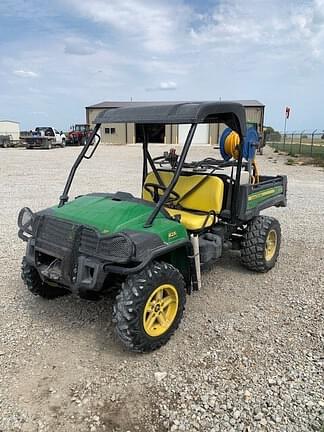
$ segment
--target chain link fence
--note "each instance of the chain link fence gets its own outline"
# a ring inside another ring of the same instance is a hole
[[[265,140],[266,144],[279,151],[284,151],[291,155],[295,155],[299,154],[314,157],[320,157],[324,158],[324,131],[320,132],[316,130],[311,132],[303,131],[285,132],[287,133],[279,132],[275,132],[265,133]]]

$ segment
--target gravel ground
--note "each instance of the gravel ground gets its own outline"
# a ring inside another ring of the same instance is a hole
[[[204,274],[202,290],[188,298],[185,316],[177,332],[167,345],[152,354],[136,355],[123,350],[115,338],[111,321],[111,302],[108,298],[95,303],[69,296],[50,302],[34,297],[26,290],[20,278],[20,263],[25,246],[17,237],[16,219],[19,209],[27,204],[35,211],[57,202],[69,168],[78,151],[77,147],[51,150],[1,149],[0,266],[0,432],[25,431],[106,431],[111,432],[222,431],[323,431],[324,392],[323,385],[323,342],[324,170],[310,166],[287,166],[285,156],[272,153],[269,148],[260,159],[262,171],[269,174],[286,173],[289,177],[289,208],[271,209],[266,212],[281,221],[283,236],[281,252],[277,266],[267,274],[254,274],[241,267],[238,256],[233,253],[223,257],[214,269]],[[102,148],[92,160],[83,164],[74,185],[72,195],[95,191],[125,190],[137,194],[140,186],[141,155],[139,146]],[[196,148],[191,151],[196,158],[212,154],[212,150]],[[162,147],[155,147],[156,153],[161,153]]]

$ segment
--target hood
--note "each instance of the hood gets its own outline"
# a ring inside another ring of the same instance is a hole
[[[136,229],[140,230],[144,229],[144,225],[150,213],[153,211],[154,207],[151,203],[146,203],[142,200],[129,196],[127,200],[118,199],[118,194],[114,195],[102,194],[92,194],[79,197],[61,207],[53,207],[51,210],[52,215],[56,217],[92,227],[103,233],[112,233],[129,229],[132,230]],[[162,220],[173,223],[160,212],[156,220]]]

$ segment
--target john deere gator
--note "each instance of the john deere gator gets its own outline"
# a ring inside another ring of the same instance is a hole
[[[203,102],[170,104],[122,108],[104,111],[98,116],[92,133],[72,167],[63,192],[57,204],[35,213],[26,207],[21,210],[18,217],[19,237],[28,243],[22,265],[22,277],[31,293],[49,299],[71,292],[85,298],[97,298],[106,293],[116,293],[113,309],[113,319],[119,339],[130,350],[142,352],[152,351],[166,343],[177,328],[183,315],[187,295],[201,287],[201,270],[216,265],[219,258],[229,249],[240,251],[242,264],[249,269],[258,272],[267,272],[275,265],[279,253],[281,234],[279,222],[274,218],[260,213],[271,206],[286,206],[287,179],[284,175],[268,176],[260,174],[255,159],[255,150],[258,145],[258,137],[255,131],[246,127],[245,111],[241,104],[230,102]],[[92,158],[100,142],[99,130],[102,123],[133,123],[141,125],[143,132],[143,162],[140,195],[136,197],[126,191],[110,192],[95,192],[69,200],[69,191],[76,172],[82,160]],[[186,161],[197,126],[201,123],[225,123],[227,127],[220,140],[220,158],[205,158],[195,161]],[[189,124],[189,132],[179,155],[173,149],[154,159],[149,150],[149,128],[153,125]]]

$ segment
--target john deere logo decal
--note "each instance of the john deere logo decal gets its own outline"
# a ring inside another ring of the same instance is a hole
[[[175,231],[171,232],[168,233],[168,238],[169,240],[175,238],[177,236],[177,232]]]

